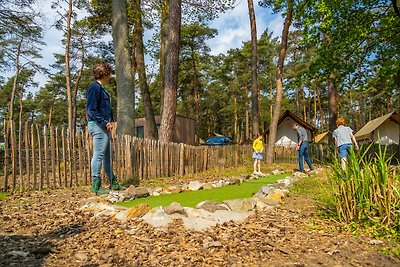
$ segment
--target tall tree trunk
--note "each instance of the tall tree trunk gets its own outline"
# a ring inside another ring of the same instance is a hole
[[[358,87],[359,105],[360,124],[360,128],[366,123],[365,114],[364,102],[363,98],[361,72],[361,67],[360,58],[357,66],[358,72]]]
[[[313,96],[314,103],[313,108],[314,112],[313,117],[313,121],[314,125],[316,125],[317,117],[317,83],[315,80],[313,86],[313,90],[314,98]]]
[[[75,97],[73,99],[73,121],[74,129],[75,129],[77,121],[77,117],[76,98],[77,94],[80,83],[81,78],[83,73],[85,60],[85,49],[83,41],[81,39],[81,67],[76,78],[74,86],[74,95]]]
[[[302,83],[301,89],[302,93],[303,103],[303,117],[304,121],[307,121],[307,112],[306,105],[307,103],[305,94],[304,83]]]
[[[322,107],[322,103],[321,99],[322,89],[320,89],[318,95],[318,101],[319,113],[320,127],[323,128],[324,128],[325,124],[324,116]]]
[[[166,63],[165,66],[169,66],[165,70],[165,85],[162,118],[160,128],[160,141],[165,142],[172,142],[174,134],[175,122],[177,99],[176,100],[177,92],[179,63],[180,32],[181,24],[181,0],[170,0],[170,20],[169,26],[170,30],[168,36],[168,43]]]
[[[70,58],[70,54],[71,32],[71,22],[73,14],[73,1],[69,0],[68,3],[67,24],[66,29],[65,52],[65,71],[66,85],[68,104],[68,130],[70,138],[73,138],[75,134],[74,116],[73,111],[74,113],[74,101],[75,97],[71,85],[71,81]]]
[[[271,123],[273,115],[273,84],[271,79],[270,84],[270,92],[269,96],[270,102],[270,108],[269,106],[270,112],[270,123]]]
[[[23,39],[22,37],[18,44],[16,57],[15,58],[15,72],[14,77],[12,90],[11,95],[11,97],[8,109],[8,116],[7,114],[8,120],[11,122],[13,120],[14,112],[14,101],[16,93],[18,82],[19,75],[20,71],[20,62],[21,49],[23,41]]]
[[[248,0],[248,5],[250,22],[251,32],[251,45],[252,43],[251,56],[252,84],[252,123],[253,137],[259,132],[259,118],[258,113],[259,115],[258,92],[257,66],[258,62],[257,55],[257,39],[256,24],[254,11],[253,0]]]
[[[245,84],[245,89],[246,93],[245,102],[246,100],[245,105],[246,112],[245,115],[246,119],[245,124],[245,141],[248,142],[246,141],[250,140],[250,135],[249,118],[249,105],[248,90],[248,86],[246,82]]]
[[[195,105],[195,124],[196,144],[198,141],[198,137],[199,137],[201,121],[200,110],[200,92],[199,83],[200,85],[199,78],[199,72],[198,74],[196,55],[194,47],[191,47],[191,53],[193,69],[193,81],[192,79],[193,86]]]
[[[237,107],[237,99],[235,95],[233,100],[234,104],[234,112],[233,116],[234,121],[233,125],[234,123],[234,138],[233,140],[237,143],[239,139],[238,132],[237,127],[238,129],[238,124]]]
[[[143,36],[142,14],[141,7],[141,0],[134,0],[134,8],[137,12],[135,18],[135,27],[134,34],[136,42],[136,50],[137,70],[139,78],[139,85],[141,90],[143,105],[145,113],[145,136],[151,139],[156,140],[158,139],[158,130],[156,124],[150,93],[147,81],[145,61],[144,53]]]
[[[328,81],[328,91],[329,111],[329,131],[333,132],[335,130],[336,126],[336,121],[338,117],[338,104],[337,99],[338,99],[336,86],[335,81],[337,74],[332,72],[329,76]]]
[[[165,72],[167,56],[168,38],[168,36],[170,24],[169,19],[170,21],[170,0],[162,0],[161,12],[161,16],[160,49],[160,72],[159,70],[160,76],[160,114],[162,115],[163,111],[163,107],[165,86]]]
[[[113,40],[116,66],[115,68],[117,87],[117,118],[118,122],[117,135],[134,135],[135,131],[134,120],[134,89],[132,76],[130,59],[131,59],[128,35],[127,16],[127,12],[126,1],[112,1],[112,18]]]
[[[287,45],[289,30],[292,20],[293,0],[288,0],[287,12],[282,33],[281,47],[279,56],[278,61],[276,77],[276,99],[274,111],[272,120],[270,125],[269,140],[267,147],[266,160],[269,164],[273,163],[274,157],[274,148],[276,139],[277,127],[280,114],[283,86],[282,81],[282,77],[284,61],[286,55],[287,49]]]

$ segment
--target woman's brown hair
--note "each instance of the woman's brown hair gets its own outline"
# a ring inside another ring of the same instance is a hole
[[[112,74],[112,69],[109,65],[105,64],[99,64],[95,66],[94,66],[92,71],[93,77],[96,80],[102,79],[102,78]]]

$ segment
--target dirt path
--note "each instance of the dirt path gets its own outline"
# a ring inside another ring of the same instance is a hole
[[[228,223],[203,232],[187,231],[178,220],[165,231],[157,231],[142,221],[131,221],[124,223],[106,218],[96,218],[78,211],[79,201],[90,196],[88,188],[79,189],[48,192],[40,192],[19,194],[0,201],[0,266],[187,266],[400,266],[400,257],[390,256],[378,252],[385,244],[372,245],[369,237],[354,237],[347,233],[337,231],[338,227],[333,223],[319,219],[314,215],[316,208],[312,200],[302,197],[288,197],[281,207],[269,212],[254,214],[244,223]]]

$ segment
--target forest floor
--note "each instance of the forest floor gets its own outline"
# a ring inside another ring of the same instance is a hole
[[[338,223],[330,219],[321,217],[318,203],[304,193],[290,193],[281,206],[269,211],[255,213],[242,223],[231,222],[203,231],[186,230],[180,221],[176,221],[163,231],[157,230],[140,220],[132,220],[123,223],[109,218],[94,217],[90,214],[79,211],[80,201],[92,196],[88,187],[74,189],[47,191],[14,194],[0,201],[0,266],[177,266],[349,266],[400,266],[400,257],[383,251],[400,251],[399,245],[380,241],[365,235],[355,236]]]

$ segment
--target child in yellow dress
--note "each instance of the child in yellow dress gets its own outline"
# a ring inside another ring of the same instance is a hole
[[[254,164],[254,170],[253,174],[259,175],[263,175],[263,174],[260,169],[261,165],[261,161],[263,158],[263,157],[262,153],[264,148],[262,140],[262,134],[261,136],[258,132],[256,135],[256,138],[253,143],[253,153],[252,158],[255,159]]]

